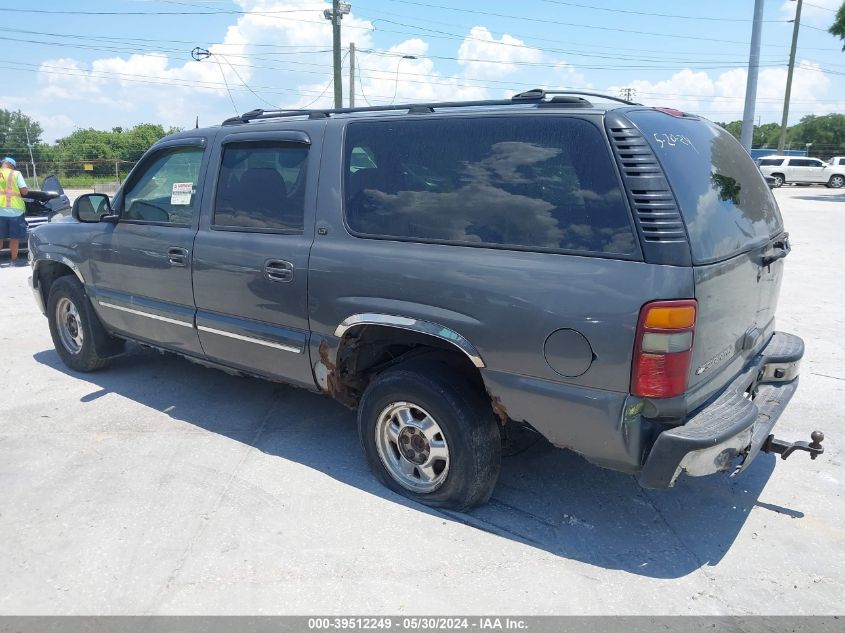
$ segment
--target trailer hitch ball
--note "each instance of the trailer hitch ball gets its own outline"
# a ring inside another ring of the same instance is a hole
[[[820,431],[815,431],[811,433],[811,442],[804,442],[800,441],[791,443],[775,438],[774,435],[769,435],[761,450],[767,453],[776,453],[781,455],[781,459],[787,459],[795,450],[804,451],[810,453],[810,458],[815,460],[817,456],[823,453],[824,449],[822,445],[824,438],[824,434]]]

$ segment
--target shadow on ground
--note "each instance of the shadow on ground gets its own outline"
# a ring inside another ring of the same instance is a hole
[[[493,499],[487,505],[465,514],[433,510],[409,501],[384,488],[371,476],[359,447],[354,414],[324,396],[260,380],[230,376],[222,372],[194,365],[180,358],[132,347],[127,355],[116,359],[110,369],[83,376],[100,387],[81,399],[91,403],[112,392],[156,410],[168,413],[172,418],[252,446],[265,453],[308,466],[339,481],[391,501],[588,564],[656,578],[682,577],[704,566],[716,565],[731,547],[753,506],[799,518],[800,512],[756,501],[776,463],[771,455],[761,455],[745,473],[736,479],[719,476],[681,479],[674,489],[659,491],[641,489],[633,477],[592,466],[576,454],[554,448],[528,431],[521,433],[509,449]],[[52,349],[34,354],[35,361],[72,376],[82,377],[66,368]]]
[[[827,202],[840,203],[845,202],[845,192],[840,194],[830,195],[817,195],[795,196],[794,198],[798,200],[805,200],[812,201]]]

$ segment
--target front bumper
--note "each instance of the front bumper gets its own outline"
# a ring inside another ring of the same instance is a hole
[[[46,307],[44,301],[38,282],[38,278],[35,273],[28,278],[28,284],[32,292],[37,305],[42,314],[46,316]]]
[[[737,471],[746,468],[760,451],[775,424],[797,388],[799,364],[804,352],[804,342],[797,336],[776,331],[767,345],[721,393],[690,417],[686,424],[661,432],[649,453],[639,477],[640,485],[649,488],[666,488],[672,486],[682,471],[696,477],[726,470],[739,458],[744,458]]]

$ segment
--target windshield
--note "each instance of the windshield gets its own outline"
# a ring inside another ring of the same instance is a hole
[[[667,175],[672,189],[678,201],[689,235],[693,257],[698,264],[727,258],[761,244],[782,230],[782,220],[776,203],[761,173],[748,154],[730,133],[708,121],[695,118],[680,118],[658,111],[633,111],[628,116],[643,132]]]

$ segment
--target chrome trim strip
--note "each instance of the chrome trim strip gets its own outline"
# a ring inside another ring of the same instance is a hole
[[[303,350],[293,346],[272,342],[264,339],[260,339],[246,336],[201,325],[199,325],[198,330],[256,344],[294,353],[301,354]]]
[[[177,325],[188,327],[193,327],[192,323],[162,316],[139,310],[129,308],[98,300],[98,304],[103,307],[109,308],[149,318]]]
[[[480,368],[487,366],[476,349],[466,338],[449,328],[424,320],[394,315],[371,313],[364,313],[350,316],[343,321],[335,330],[335,336],[339,338],[343,337],[349,329],[362,325],[381,325],[418,332],[439,338],[456,346],[468,357],[475,367]]]

